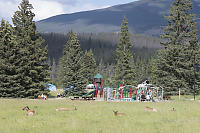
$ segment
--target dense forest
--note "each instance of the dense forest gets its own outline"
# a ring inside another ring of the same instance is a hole
[[[103,74],[105,78],[105,82],[107,86],[112,84],[112,78],[114,73],[113,69],[114,65],[116,62],[116,49],[118,45],[118,41],[119,39],[120,33],[97,33],[99,34],[91,33],[78,33],[77,35],[80,42],[81,49],[84,51],[91,49],[93,51],[97,66],[99,66],[97,71]],[[148,36],[140,34],[130,34],[131,43],[133,47],[131,49],[134,59],[138,74],[137,78],[138,82],[145,78],[149,77],[148,68],[150,61],[152,57],[156,56],[156,51],[160,49],[161,47],[160,43],[160,39],[156,37]],[[51,72],[50,70],[51,76],[50,75],[51,79],[55,83],[57,75],[58,69],[59,69],[58,64],[59,59],[62,57],[64,47],[67,41],[69,36],[68,34],[56,33],[41,33],[41,36],[46,40],[45,44],[48,45],[48,63],[51,67]]]
[[[115,62],[114,58],[115,54],[115,51],[117,47],[120,33],[89,33],[77,33],[77,35],[81,45],[81,47],[83,51],[91,49],[94,51],[94,55],[97,62],[98,65],[102,59],[104,64],[111,64]],[[161,48],[160,41],[160,39],[156,37],[149,36],[137,34],[131,34],[131,43],[133,46],[133,50],[135,54],[135,58],[149,59],[155,52],[157,50]],[[56,59],[56,63],[62,55],[62,53],[64,46],[68,39],[68,34],[58,33],[41,33],[41,36],[46,40],[45,44],[48,45],[48,56],[51,60]]]

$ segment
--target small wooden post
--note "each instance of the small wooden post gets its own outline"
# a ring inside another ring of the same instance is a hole
[[[179,87],[179,101],[181,97],[181,89]]]
[[[162,101],[163,99],[164,93],[164,89],[162,87]]]

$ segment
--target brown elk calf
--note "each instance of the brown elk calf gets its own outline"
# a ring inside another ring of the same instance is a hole
[[[25,107],[21,110],[26,110],[27,112],[26,116],[27,114],[27,116],[31,116],[35,114],[35,111],[34,110],[30,110],[28,106]]]
[[[118,113],[118,111],[115,111],[113,110],[115,116],[126,116],[126,114],[124,113]]]

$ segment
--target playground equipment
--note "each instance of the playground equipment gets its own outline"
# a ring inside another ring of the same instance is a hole
[[[148,80],[145,81],[137,86],[137,87],[130,85],[124,85],[118,84],[120,85],[114,85],[113,88],[113,99],[115,100],[132,101],[150,101],[163,100],[163,88],[154,86],[154,85],[151,84],[150,85]]]
[[[154,86],[156,85],[149,84],[149,81],[147,80],[145,81],[141,84],[138,85],[136,89],[136,100],[145,101],[152,101],[159,100],[163,100],[163,88],[159,87]]]
[[[103,76],[102,75],[98,73],[98,74],[94,76],[94,84],[96,91],[95,96],[97,99],[98,91],[100,91],[100,96],[102,99],[103,95],[103,90],[104,86],[103,81]]]
[[[111,99],[111,93],[112,89],[108,87],[106,87],[105,89],[104,87],[103,93],[104,101],[110,101]]]
[[[90,95],[93,97],[96,92],[96,89],[93,89],[93,90],[82,96],[83,97],[88,97]]]
[[[112,96],[113,94],[113,99],[121,100],[126,101],[134,101],[135,96],[133,96],[133,92],[135,87],[131,85],[124,85],[118,84],[120,85],[114,85],[113,88],[113,92]]]

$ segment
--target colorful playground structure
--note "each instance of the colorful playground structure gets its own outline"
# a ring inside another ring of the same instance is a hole
[[[88,92],[87,94],[83,95],[83,97],[88,97],[90,96],[96,98],[101,98],[105,100],[106,101],[112,100],[129,101],[154,101],[152,102],[163,100],[163,88],[159,87],[157,87],[154,85],[150,84],[148,80],[146,80],[140,84],[136,85],[138,86],[129,85],[125,85],[121,84],[113,85],[113,87],[105,87],[104,89],[103,79],[102,75],[98,74],[94,76],[94,83],[90,85],[91,87]]]
[[[113,90],[113,99],[118,99],[124,101],[154,101],[152,102],[163,100],[163,88],[154,86],[154,85],[151,84],[150,85],[148,80],[145,81],[137,86],[137,87],[130,85],[114,85]]]
[[[82,96],[85,97],[91,96],[97,98],[98,97],[98,93],[102,99],[103,97],[103,91],[104,87],[103,80],[103,76],[102,75],[98,73],[98,74],[94,76],[93,81],[94,81],[93,84],[90,84],[86,87],[88,91],[88,93],[84,95]]]
[[[99,73],[93,77],[93,84],[90,84],[86,86],[86,89],[87,93],[83,95],[82,96],[81,98],[77,96],[73,97],[72,100],[81,100],[79,99],[88,100],[93,100],[97,99],[107,101],[151,101],[155,102],[158,101],[163,100],[163,89],[162,87],[158,87],[154,85],[150,84],[148,80],[146,80],[140,84],[137,85],[137,86],[122,84],[116,84],[111,87],[104,87],[103,76]],[[68,88],[65,88],[64,91],[67,92],[70,92],[71,90],[75,91],[74,88],[74,86],[68,86]],[[56,88],[53,86],[55,85],[48,84],[49,90],[54,91],[56,91]],[[69,95],[66,92],[67,95],[64,95],[65,93],[63,95],[63,96],[67,96]],[[42,96],[37,98],[41,98],[42,100]]]

